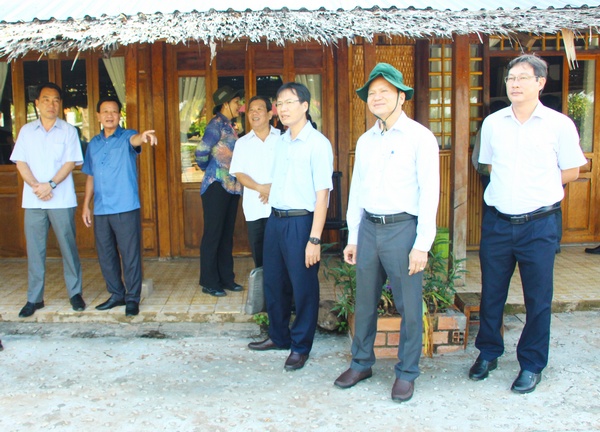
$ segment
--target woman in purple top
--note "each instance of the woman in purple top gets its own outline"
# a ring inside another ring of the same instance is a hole
[[[200,283],[203,292],[218,297],[227,295],[224,289],[232,291],[242,291],[242,286],[234,282],[233,261],[233,235],[239,200],[243,187],[229,172],[232,154],[238,137],[231,120],[238,116],[243,90],[235,90],[227,85],[218,89],[213,95],[215,117],[208,123],[203,137],[195,152],[197,164],[205,172],[201,187],[201,196],[203,207],[204,227],[200,250]]]

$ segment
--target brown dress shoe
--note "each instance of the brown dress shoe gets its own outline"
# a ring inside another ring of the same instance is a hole
[[[289,348],[287,347],[281,347],[277,345],[269,338],[260,342],[252,342],[248,344],[248,348],[252,350],[260,351],[273,350],[284,350]]]
[[[284,366],[285,370],[296,370],[302,368],[305,364],[305,363],[309,356],[308,354],[302,354],[292,351],[288,357],[286,361]]]
[[[370,378],[372,375],[372,369],[370,368],[364,371],[358,371],[354,369],[350,368],[344,372],[335,380],[334,385],[340,388],[344,389],[352,387],[360,381],[366,379]]]
[[[414,391],[414,382],[411,382],[399,379],[396,379],[392,389],[392,400],[399,402],[405,402],[411,399],[413,395]]]

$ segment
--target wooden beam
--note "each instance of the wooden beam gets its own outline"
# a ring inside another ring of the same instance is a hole
[[[344,172],[341,180],[342,214],[345,217],[347,209],[347,201],[349,194],[349,173],[347,169],[349,161],[349,152],[352,147],[351,138],[351,115],[350,110],[351,104],[350,83],[348,71],[349,57],[349,52],[347,40],[343,41],[335,52],[337,56],[336,63],[336,83],[337,103],[333,104],[337,107],[337,123],[336,132],[337,161],[336,170]]]
[[[469,123],[470,119],[469,98],[469,58],[469,38],[465,35],[454,35],[453,41],[452,58],[452,136],[451,163],[451,193],[450,236],[452,243],[452,249],[455,259],[461,259],[466,258],[467,226],[467,200],[469,157]],[[461,279],[457,281],[457,285],[464,285],[465,277],[461,274]]]
[[[418,39],[415,45],[415,74],[414,87],[415,91],[414,102],[415,106],[414,119],[425,127],[429,128],[429,104],[430,100],[429,87],[429,48],[430,42],[426,39]]]

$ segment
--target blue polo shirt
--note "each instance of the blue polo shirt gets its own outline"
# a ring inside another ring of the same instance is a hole
[[[108,215],[131,211],[140,208],[138,189],[136,158],[141,151],[141,147],[135,147],[130,144],[130,138],[137,134],[137,131],[119,127],[110,137],[106,138],[103,131],[89,142],[86,153],[82,170],[86,174],[94,177],[94,215]]]

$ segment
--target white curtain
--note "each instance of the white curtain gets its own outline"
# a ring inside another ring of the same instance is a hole
[[[179,77],[179,108],[180,130],[182,142],[186,142],[186,135],[192,122],[196,120],[201,114],[204,108],[206,101],[205,77]]]
[[[125,64],[124,57],[113,57],[108,59],[104,58],[103,61],[116,92],[118,98],[122,105],[126,104],[125,76]]]
[[[296,77],[296,81],[306,86],[311,94],[311,102],[309,112],[313,120],[317,125],[317,130],[322,130],[322,89],[321,76],[317,74],[298,74]]]
[[[6,62],[0,62],[0,100],[2,100],[2,97],[6,79],[8,74],[8,63]]]

